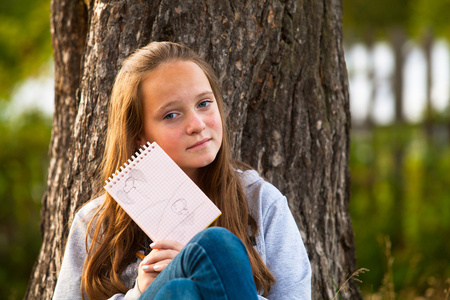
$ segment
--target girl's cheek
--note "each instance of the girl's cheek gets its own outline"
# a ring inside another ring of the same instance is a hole
[[[171,130],[166,133],[166,135],[172,142],[175,141],[179,141],[180,139],[184,134],[184,130],[180,128],[175,129],[177,130]]]
[[[218,112],[217,114],[215,114],[209,118],[208,119],[208,123],[209,127],[214,128],[221,128],[222,126],[221,118]]]

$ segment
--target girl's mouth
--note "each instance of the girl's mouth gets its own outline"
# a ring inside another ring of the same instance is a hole
[[[204,147],[202,146],[206,146],[206,144],[212,139],[210,138],[207,138],[203,139],[191,146],[186,149],[189,150]]]

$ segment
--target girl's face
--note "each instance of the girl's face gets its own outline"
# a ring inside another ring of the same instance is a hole
[[[144,117],[144,132],[138,138],[137,142],[140,146],[148,141],[158,143],[165,151],[192,180],[196,181],[199,168],[206,166],[213,162],[221,146],[222,140],[222,123],[217,103],[208,80],[201,68],[195,62],[178,60],[161,65],[150,73],[142,83],[141,89]]]

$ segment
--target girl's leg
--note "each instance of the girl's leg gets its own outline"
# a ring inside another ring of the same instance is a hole
[[[189,279],[182,278],[180,279],[175,279],[171,280],[165,284],[157,294],[154,299],[157,300],[175,299],[180,300],[196,300],[201,299],[201,295],[196,286],[195,282]]]
[[[201,298],[208,299],[257,299],[257,294],[246,249],[242,242],[234,235],[224,228],[215,227],[204,230],[193,238],[144,292],[139,299],[171,299],[165,298],[167,291],[172,292],[180,286],[185,290],[183,295],[187,297],[191,292],[195,299]],[[192,299],[190,298],[178,298],[174,296],[174,299]],[[179,280],[170,282],[175,279]]]

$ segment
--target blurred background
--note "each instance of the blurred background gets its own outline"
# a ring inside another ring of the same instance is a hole
[[[450,0],[344,0],[344,42],[349,76],[352,120],[351,154],[352,192],[350,207],[354,230],[358,267],[371,270],[359,276],[361,288],[366,299],[450,299],[450,44]],[[41,199],[45,190],[53,107],[53,74],[49,0],[0,1],[0,295],[6,299],[22,299],[41,243],[39,227]]]
[[[5,1],[1,0],[0,5],[0,294],[2,299],[22,299],[25,293],[32,267],[39,251],[41,242],[39,226],[41,201],[46,185],[46,174],[49,160],[47,152],[49,146],[52,122],[53,96],[52,51],[50,29],[50,0],[29,0]]]
[[[350,211],[352,217],[358,267],[371,270],[360,277],[360,286],[367,299],[450,299],[450,74],[450,0],[343,0],[344,14],[344,36],[346,59],[349,77],[352,120],[352,132],[350,165],[352,177]]]

